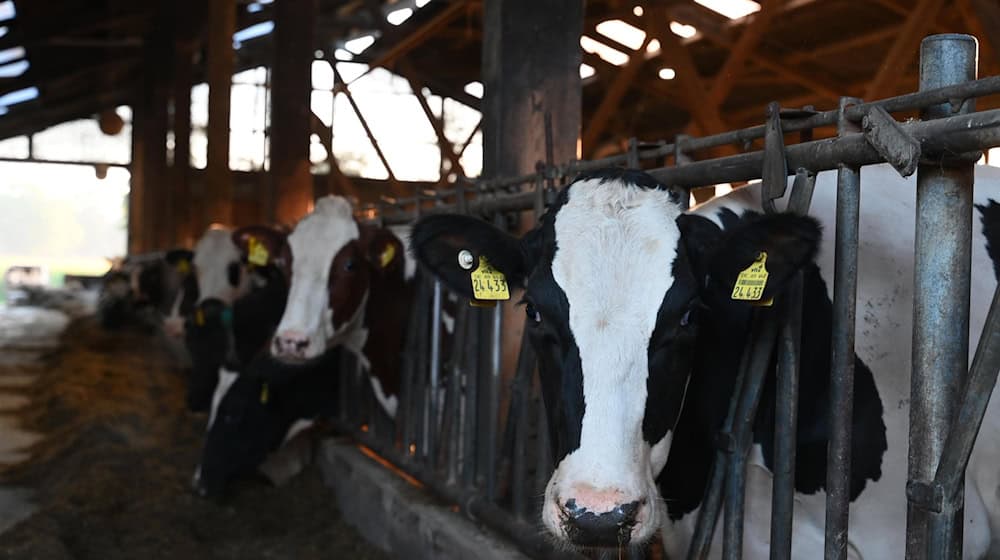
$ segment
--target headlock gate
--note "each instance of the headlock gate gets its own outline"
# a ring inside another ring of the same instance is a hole
[[[926,38],[921,45],[920,91],[872,103],[844,97],[835,111],[785,110],[771,104],[766,125],[701,138],[679,137],[672,143],[642,144],[632,140],[628,153],[595,161],[539,162],[536,173],[518,177],[486,180],[381,203],[368,216],[387,224],[409,223],[424,213],[457,212],[484,217],[500,225],[514,223],[532,209],[537,220],[557,188],[578,173],[610,166],[639,167],[641,163],[672,161],[674,165],[645,170],[662,183],[682,189],[762,178],[762,205],[767,212],[785,192],[787,176],[795,175],[788,211],[807,213],[816,172],[837,169],[836,239],[825,555],[828,560],[848,557],[848,518],[861,166],[887,161],[904,175],[917,171],[917,211],[910,453],[907,492],[907,558],[961,558],[964,472],[1000,366],[1000,292],[995,295],[971,369],[967,369],[969,312],[972,167],[983,149],[1000,145],[1000,110],[974,111],[974,98],[1000,92],[1000,77],[976,79],[977,42],[968,35],[939,35]],[[502,305],[491,309],[449,304],[440,282],[421,274],[409,327],[401,404],[394,424],[379,416],[375,403],[342,402],[339,424],[365,444],[472,517],[511,537],[528,553],[541,557],[577,557],[555,547],[538,530],[538,499],[552,470],[545,418],[535,381],[535,356],[523,338],[511,379],[502,378]],[[756,309],[752,342],[745,350],[738,378],[688,558],[704,558],[723,508],[724,559],[741,557],[745,467],[756,410],[772,350],[778,348],[774,485],[771,527],[771,559],[790,558],[793,508],[801,285],[774,307]],[[686,153],[733,144],[749,147],[762,138],[764,149],[709,160],[691,161]],[[811,141],[811,129],[836,125],[836,138]],[[921,119],[899,123],[889,113],[919,110]],[[784,147],[784,136],[799,131],[801,142]],[[360,383],[361,376],[344,376],[344,384]],[[341,395],[360,394],[345,387]]]

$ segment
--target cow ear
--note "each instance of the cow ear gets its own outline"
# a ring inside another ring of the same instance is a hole
[[[168,251],[164,256],[164,259],[167,264],[175,269],[183,275],[186,275],[191,272],[191,265],[194,255],[193,251],[187,249],[179,248]]]
[[[483,220],[463,215],[432,215],[417,221],[412,233],[412,250],[416,259],[452,290],[467,297],[473,297],[471,272],[480,257],[484,257],[497,270],[504,274],[510,286],[523,287],[529,268],[528,259],[520,241]],[[466,257],[464,263],[460,265],[460,254],[467,250],[472,258]]]
[[[377,228],[366,232],[363,229],[361,237],[362,248],[364,253],[374,269],[378,271],[391,271],[399,269],[403,265],[405,257],[403,243],[393,232],[385,228]]]
[[[747,278],[745,272],[761,260],[767,273],[762,294],[755,300],[766,301],[781,293],[794,274],[814,261],[822,235],[821,227],[814,218],[789,213],[767,215],[750,215],[723,231],[705,218],[678,220],[687,249],[696,273],[705,285],[714,286],[731,296],[739,278]]]
[[[287,237],[285,233],[271,227],[259,225],[241,227],[232,233],[232,239],[239,249],[243,258],[252,265],[261,266],[274,265],[281,269],[287,268],[290,264],[283,261],[289,253],[285,248]]]

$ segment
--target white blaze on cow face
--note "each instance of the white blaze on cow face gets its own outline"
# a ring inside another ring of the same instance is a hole
[[[639,543],[653,535],[665,515],[654,479],[664,465],[671,434],[656,444],[655,454],[643,436],[643,419],[647,401],[648,346],[662,301],[673,283],[671,272],[680,235],[675,221],[681,210],[667,191],[641,188],[612,181],[591,179],[572,184],[567,203],[557,212],[554,225],[557,249],[552,262],[552,276],[569,301],[569,326],[579,351],[582,367],[584,410],[579,447],[561,460],[547,486],[542,520],[555,535],[565,536],[560,517],[560,507],[572,499],[576,505],[599,515],[623,504],[638,503],[640,507],[630,541]]]
[[[236,300],[250,292],[251,282],[248,276],[246,264],[241,261],[241,252],[232,239],[232,230],[219,227],[213,227],[205,232],[196,244],[194,252],[194,262],[199,293],[198,303],[211,299],[216,299],[229,306]]]
[[[360,233],[349,202],[342,197],[328,196],[317,201],[314,211],[302,219],[288,238],[288,243],[292,253],[292,266],[291,285],[286,306],[270,351],[275,357],[307,360],[321,356],[329,346],[341,343],[359,355],[364,345],[365,335],[362,323],[367,292],[351,317],[335,319],[340,328],[335,328],[334,312],[330,306],[329,283],[333,258],[350,242],[359,239]]]

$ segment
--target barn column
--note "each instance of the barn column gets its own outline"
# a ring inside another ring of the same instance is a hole
[[[538,161],[546,159],[545,114],[550,112],[552,124],[552,150],[554,162],[563,163],[578,156],[581,125],[581,82],[579,71],[582,56],[579,42],[583,27],[584,2],[580,0],[495,0],[484,3],[482,80],[485,90],[482,107],[483,117],[483,178],[520,175],[533,172]],[[513,305],[512,300],[502,307],[502,377],[507,380],[513,375],[523,331],[524,311]],[[495,317],[484,314],[481,336],[485,337],[493,328]],[[522,230],[530,228],[533,222],[526,212],[520,226]],[[485,456],[479,458],[483,467],[490,469],[495,461]],[[483,372],[492,370],[492,357],[487,357]],[[486,423],[495,422],[498,416],[491,410]]]
[[[175,12],[176,30],[174,36],[172,96],[172,112],[171,119],[174,141],[173,158],[170,175],[171,181],[171,195],[170,208],[173,224],[171,244],[191,247],[197,234],[192,223],[194,205],[190,189],[190,145],[191,123],[190,117],[191,91],[193,83],[193,60],[197,38],[196,20],[193,16],[196,11],[190,0],[181,0],[176,3]]]
[[[294,2],[277,2],[275,6],[275,56],[272,75],[270,165],[273,187],[272,220],[292,225],[310,209],[313,198],[313,182],[310,171],[309,153],[312,115],[310,105],[312,87],[311,67],[314,56],[314,42],[317,0],[299,0]]]
[[[130,241],[130,252],[145,252],[160,248],[169,241],[163,236],[165,221],[169,218],[161,211],[169,185],[165,179],[166,173],[167,102],[170,77],[162,71],[170,57],[170,24],[157,26],[144,47],[142,78],[139,97],[134,104],[133,156],[132,177],[133,196],[130,202],[130,231],[133,237]],[[163,1],[156,12],[163,16]]]
[[[207,136],[207,164],[206,169],[204,211],[197,223],[196,231],[200,233],[206,227],[213,222],[232,224],[232,204],[233,194],[232,175],[229,168],[230,120],[230,93],[234,67],[233,38],[236,18],[236,0],[212,0],[208,5],[207,50],[207,74],[209,89]]]

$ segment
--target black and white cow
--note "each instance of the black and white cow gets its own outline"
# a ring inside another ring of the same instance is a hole
[[[290,269],[290,288],[283,316],[269,347],[269,356],[257,356],[241,374],[222,369],[214,396],[206,443],[194,481],[197,492],[205,496],[219,496],[233,477],[284,462],[301,466],[298,457],[282,458],[282,445],[290,440],[295,432],[308,428],[313,420],[336,413],[340,351],[349,352],[366,368],[374,396],[390,418],[395,415],[401,365],[402,340],[413,292],[409,281],[415,269],[415,262],[408,259],[402,241],[391,230],[358,224],[346,199],[330,196],[318,200],[313,211],[297,224],[282,251]]]
[[[523,287],[529,337],[539,357],[539,369],[557,467],[545,490],[542,519],[547,530],[560,541],[577,546],[611,547],[645,542],[661,529],[667,556],[683,557],[690,541],[714,452],[713,441],[727,410],[741,353],[748,336],[751,306],[731,298],[736,277],[764,252],[769,275],[764,297],[780,296],[788,278],[799,269],[805,274],[793,558],[821,558],[823,553],[831,311],[835,173],[819,174],[811,217],[761,215],[756,186],[747,187],[686,212],[679,206],[679,196],[639,171],[606,170],[582,176],[564,190],[536,228],[519,240],[477,219],[460,216],[427,216],[413,230],[417,258],[456,291],[470,296],[470,273],[458,263],[462,249],[483,256],[515,286]],[[912,304],[915,185],[884,165],[864,168],[859,266],[857,346],[851,485],[850,552],[851,558],[897,558],[905,546],[907,437]],[[996,557],[1000,516],[1000,415],[991,410],[966,477],[965,558]],[[774,388],[773,379],[765,387],[748,468],[744,558],[768,557]],[[977,228],[973,250],[971,343],[975,347],[996,282],[983,231],[1000,229],[1000,169],[977,167],[975,192],[984,228]],[[721,530],[714,543],[714,555],[721,553]]]
[[[221,370],[234,375],[267,345],[283,312],[287,295],[287,257],[284,253],[285,233],[266,226],[252,226],[234,230],[218,227],[209,228],[196,244],[193,260],[197,286],[197,303],[187,317],[182,330],[192,363],[187,395],[188,408],[194,411],[209,410]],[[251,244],[255,246],[259,259],[250,259]]]
[[[101,325],[109,330],[129,325],[138,326],[155,331],[162,331],[168,336],[177,336],[176,327],[182,316],[192,308],[197,292],[191,265],[193,254],[189,249],[179,248],[145,258],[127,258],[114,265],[103,278],[97,313]]]

